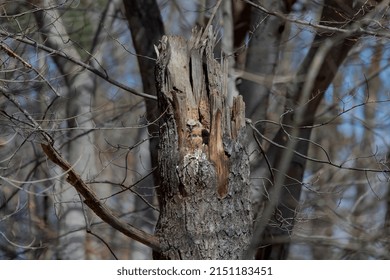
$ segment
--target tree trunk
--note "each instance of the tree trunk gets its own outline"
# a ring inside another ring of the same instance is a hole
[[[162,180],[159,189],[160,215],[155,234],[159,237],[163,250],[154,258],[167,259],[239,259],[250,242],[252,223],[251,206],[249,196],[249,162],[245,142],[245,106],[241,97],[235,98],[232,107],[226,106],[227,82],[227,66],[222,62],[222,67],[213,57],[214,38],[211,31],[207,39],[200,33],[194,32],[190,42],[178,36],[164,36],[159,47],[160,54],[157,63],[156,72],[159,108],[164,114],[161,120],[160,127],[159,168]]]
[[[90,92],[93,92],[94,82],[91,74],[67,60],[57,56],[53,56],[53,60],[61,73],[64,75],[67,87],[66,116],[68,127],[72,128],[67,135],[69,139],[73,139],[66,146],[66,157],[72,164],[77,163],[74,167],[77,172],[81,174],[84,179],[89,179],[97,173],[94,143],[94,133],[87,133],[90,128],[94,126],[91,110],[91,104],[93,104],[93,98]],[[86,251],[86,231],[80,229],[85,228],[86,222],[86,212],[84,212],[82,204],[79,200],[79,193],[73,188],[69,188],[68,184],[64,182],[58,182],[57,186],[58,200],[62,203],[58,203],[58,215],[60,220],[59,231],[61,238],[59,238],[59,247],[57,259],[85,259],[89,257]],[[56,9],[49,7],[54,3],[44,0],[35,0],[30,3],[40,9],[34,14],[45,44],[54,49],[66,49],[67,55],[79,60],[81,59],[80,55],[77,50],[72,44],[65,47],[64,42],[71,42],[63,21],[59,13]]]
[[[267,106],[263,106],[268,103],[268,98],[271,91],[276,65],[277,65],[282,35],[285,25],[285,20],[278,17],[270,16],[258,9],[252,7],[251,18],[251,24],[252,31],[246,56],[245,72],[248,72],[251,76],[255,75],[264,78],[264,83],[247,79],[248,74],[244,73],[242,83],[239,88],[247,105],[246,115],[254,120],[267,120]],[[282,1],[272,1],[268,0],[261,3],[265,8],[284,13],[290,13],[289,6]],[[259,125],[258,129],[263,132],[264,127]]]
[[[342,36],[333,32],[321,32],[316,35],[313,43],[298,72],[296,77],[305,76],[305,81],[293,81],[288,85],[286,111],[295,108],[289,113],[284,115],[282,121],[283,125],[272,141],[278,145],[271,145],[267,152],[267,157],[276,175],[275,182],[272,186],[273,195],[264,198],[272,202],[264,202],[268,205],[263,208],[276,206],[274,210],[267,215],[262,214],[256,227],[256,233],[265,223],[262,239],[256,257],[260,259],[287,259],[292,232],[298,210],[306,161],[303,157],[308,155],[309,141],[315,119],[315,114],[326,91],[347,55],[358,39],[359,35]],[[340,2],[335,0],[325,0],[320,23],[327,26],[339,28],[343,26],[345,18],[350,19],[354,17],[360,19],[368,8],[364,7],[358,11],[353,10],[353,1]],[[326,44],[332,45],[329,49],[324,48]],[[274,181],[271,176],[270,182]],[[266,166],[264,160],[262,165]]]
[[[163,22],[161,17],[159,8],[155,0],[123,0],[125,11],[125,15],[128,22],[135,51],[139,55],[137,59],[143,87],[143,91],[151,95],[156,95],[155,79],[154,74],[155,56],[154,45],[158,45],[158,40],[163,36],[164,32]],[[155,122],[159,117],[160,113],[155,100],[145,99],[146,115],[148,123],[147,128],[147,132],[150,137],[148,153],[140,153],[142,157],[149,156],[151,165],[152,166],[148,166],[143,158],[143,164],[138,164],[137,168],[140,174],[145,173],[145,168],[149,169],[157,167],[158,126]],[[153,173],[153,177],[149,176],[135,189],[143,198],[135,197],[135,205],[136,211],[141,211],[145,206],[145,200],[152,204],[155,197],[154,186],[159,185],[160,180],[157,168]],[[153,232],[154,223],[145,223],[143,219],[135,223],[136,226],[148,232]],[[156,218],[155,214],[152,208],[143,211],[143,217],[155,222]],[[142,252],[148,249],[142,244],[136,241],[133,245],[133,250]],[[144,137],[145,131],[139,129],[139,141]]]
[[[263,135],[266,131],[268,135],[272,127],[267,126],[265,120],[269,120],[270,111],[275,114],[277,110],[271,111],[269,110],[272,98],[270,98],[271,90],[274,85],[274,80],[276,69],[280,59],[280,52],[283,47],[282,39],[286,24],[285,20],[279,17],[271,16],[253,6],[251,10],[250,34],[242,83],[239,86],[239,90],[242,95],[247,106],[246,112],[246,116],[252,119],[257,130]],[[264,163],[262,154],[259,150],[258,143],[262,143],[264,139],[259,135],[250,135],[249,149],[251,156],[251,176],[252,200],[254,208],[254,216],[258,216],[257,206],[260,205],[262,200],[265,195],[264,185],[268,182],[264,173],[268,171],[268,167]],[[286,14],[291,13],[291,5],[296,1],[275,1],[267,0],[260,2],[264,8]]]

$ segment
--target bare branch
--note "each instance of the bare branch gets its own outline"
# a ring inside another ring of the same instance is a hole
[[[334,32],[339,33],[354,34],[367,35],[384,38],[390,38],[390,33],[386,32],[372,31],[366,28],[361,25],[362,21],[361,20],[359,24],[350,26],[350,28],[342,28],[325,25],[321,24],[317,24],[312,22],[298,19],[291,18],[284,14],[277,11],[274,11],[267,9],[261,5],[257,4],[252,1],[248,0],[241,0],[269,15],[276,16],[286,21],[294,23],[300,25],[311,27],[316,29],[320,31]],[[384,9],[388,6],[390,1],[382,1],[378,10]]]
[[[128,236],[150,247],[155,251],[159,251],[160,247],[158,239],[154,236],[136,228],[119,220],[105,204],[101,202],[101,201],[92,190],[75,171],[69,162],[66,161],[54,147],[54,141],[50,135],[42,129],[39,125],[29,113],[19,105],[11,93],[8,92],[5,88],[1,87],[0,90],[26,117],[32,124],[31,125],[44,139],[41,144],[42,150],[51,161],[62,169],[67,175],[67,182],[73,186],[83,197],[85,199],[84,203],[98,216],[104,221],[127,236]]]
[[[90,188],[72,168],[71,170],[71,165],[63,158],[51,143],[41,143],[41,146],[44,152],[52,162],[59,166],[65,171],[69,170],[67,177],[67,182],[71,184],[85,199],[84,203],[96,214],[104,221],[127,236],[128,236],[150,247],[154,250],[159,251],[160,247],[158,239],[153,235],[147,233],[121,221],[117,218],[107,206],[100,201],[100,200]]]
[[[329,165],[336,168],[341,169],[352,171],[366,172],[381,173],[390,173],[390,169],[383,169],[367,168],[349,167],[344,165],[344,163],[336,163],[331,160],[325,149],[310,140],[297,137],[293,137],[292,135],[289,135],[290,138],[299,141],[306,141],[311,143],[319,147],[325,154],[328,160],[322,160],[307,156],[293,149],[293,154],[305,160],[318,163],[325,164]],[[251,120],[247,118],[247,123],[254,131],[257,134],[263,139],[271,144],[276,147],[286,150],[289,148],[280,144],[269,138],[263,134],[253,125]],[[266,164],[269,165],[269,163]]]
[[[1,35],[7,38],[11,38],[15,40],[37,48],[42,50],[52,55],[55,55],[68,60],[84,68],[98,76],[111,84],[116,86],[126,91],[138,96],[148,99],[153,100],[157,100],[157,97],[149,94],[140,92],[135,89],[128,86],[112,78],[105,72],[100,71],[92,66],[83,62],[80,60],[68,55],[68,54],[63,51],[61,51],[48,47],[33,40],[25,36],[21,36],[10,33],[0,29],[0,35]]]

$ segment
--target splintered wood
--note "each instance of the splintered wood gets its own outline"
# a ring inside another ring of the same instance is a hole
[[[224,148],[224,139],[236,139],[241,130],[245,128],[245,107],[241,97],[235,98],[233,108],[229,108],[226,103],[227,87],[226,89],[227,71],[213,57],[212,50],[213,38],[209,36],[204,42],[200,42],[200,32],[187,43],[184,38],[176,36],[164,36],[158,48],[158,74],[160,79],[159,100],[162,111],[173,115],[176,125],[176,131],[178,139],[178,147],[181,159],[202,155],[211,161],[216,169],[218,186],[217,192],[221,199],[228,194],[227,183],[229,172],[229,155]]]
[[[158,192],[161,210],[156,232],[171,248],[173,243],[179,243],[185,241],[171,240],[169,236],[186,236],[193,241],[197,240],[209,249],[200,252],[199,243],[196,250],[184,242],[182,246],[191,248],[181,251],[179,244],[174,245],[176,249],[163,254],[163,258],[193,258],[195,253],[195,258],[219,258],[226,257],[231,258],[245,247],[246,241],[233,244],[227,243],[218,249],[218,244],[208,244],[204,235],[212,228],[212,235],[221,234],[232,221],[239,219],[240,230],[229,233],[233,242],[238,242],[237,238],[250,233],[251,217],[249,195],[249,163],[245,142],[245,107],[241,96],[235,97],[232,108],[227,105],[227,69],[222,61],[222,66],[214,59],[213,52],[215,35],[209,30],[208,36],[195,31],[189,41],[177,36],[163,36],[157,50],[156,80],[158,95],[158,104],[163,115],[160,124],[159,166],[161,182]],[[168,229],[166,223],[177,223],[177,229]],[[233,245],[230,249],[226,248],[227,244]],[[223,247],[227,252],[221,253]]]

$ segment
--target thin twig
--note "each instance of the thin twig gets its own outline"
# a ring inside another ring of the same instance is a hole
[[[116,260],[118,260],[118,258],[115,254],[113,250],[111,248],[109,244],[101,237],[93,232],[92,231],[91,229],[88,229],[87,232],[88,233],[92,235],[98,239],[105,245]]]
[[[156,251],[160,251],[161,249],[159,241],[157,237],[141,230],[133,226],[123,222],[116,217],[108,207],[103,203],[100,200],[89,186],[85,183],[81,177],[74,169],[70,163],[64,159],[54,146],[54,140],[47,132],[43,130],[37,122],[17,101],[13,95],[5,87],[0,87],[0,92],[18,108],[31,123],[30,126],[34,128],[43,138],[41,145],[43,151],[49,159],[66,173],[67,182],[75,188],[81,196],[85,199],[84,203],[99,217],[114,228],[126,235],[148,246]]]
[[[359,26],[354,26],[351,28],[347,29],[318,24],[308,21],[296,19],[291,18],[284,14],[279,12],[270,10],[249,0],[241,0],[252,6],[269,15],[275,16],[280,18],[286,21],[305,26],[311,27],[319,30],[331,32],[344,33],[350,34],[351,33],[358,33],[377,37],[390,38],[390,34],[387,32],[383,32],[371,31],[363,28]],[[384,1],[382,7],[388,5],[388,1]]]
[[[380,169],[368,168],[348,167],[343,165],[343,163],[339,164],[335,163],[336,162],[331,161],[330,157],[324,149],[322,147],[322,150],[326,153],[325,156],[326,156],[328,160],[322,160],[310,157],[298,152],[299,151],[293,150],[294,154],[306,160],[313,162],[322,164],[326,164],[334,167],[340,169],[352,171],[368,172],[377,173],[390,173],[390,169]],[[253,126],[250,127],[263,139],[268,142],[272,145],[282,149],[288,149],[288,147],[278,143],[267,137],[259,131]],[[297,137],[289,137],[297,140],[306,141],[313,143],[311,140],[301,138]],[[316,145],[321,148],[321,146],[317,144]],[[247,124],[249,120],[247,120]]]
[[[17,54],[12,50],[4,43],[0,42],[0,48],[4,50],[9,56],[14,58],[20,61],[25,67],[34,71],[49,87],[54,93],[58,98],[60,95],[47,79],[36,69],[29,63],[22,58],[22,57]]]
[[[56,55],[60,57],[68,60],[84,68],[110,83],[126,91],[138,96],[148,99],[153,100],[157,100],[156,96],[140,92],[132,88],[113,79],[105,72],[100,71],[92,66],[81,61],[67,54],[63,51],[60,51],[46,46],[38,43],[35,41],[25,36],[20,36],[7,32],[3,30],[0,30],[0,35],[4,36],[37,48],[42,50],[52,55]]]

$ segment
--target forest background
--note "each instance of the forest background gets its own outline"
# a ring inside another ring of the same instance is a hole
[[[244,196],[249,194],[248,231],[243,233],[244,252],[229,256],[271,259],[389,259],[390,206],[389,177],[389,76],[389,1],[287,0],[283,1],[205,0],[190,1],[180,0],[133,0],[65,1],[31,0],[0,2],[0,238],[0,259],[144,259],[157,258],[197,258],[210,256],[205,248],[197,256],[191,248],[169,248],[186,254],[171,253],[163,243],[166,228],[183,228],[185,237],[171,236],[188,244],[195,239],[205,239],[206,232],[192,232],[178,219],[161,219],[164,187],[161,166],[161,133],[166,114],[164,104],[156,101],[161,89],[156,82],[158,75],[156,67],[164,50],[163,35],[179,35],[190,41],[195,25],[212,43],[215,61],[222,64],[222,83],[226,97],[224,105],[228,111],[239,94],[245,103],[245,150],[248,160],[248,182],[244,181]],[[228,234],[226,228],[207,239],[210,244],[216,244]],[[241,224],[230,222],[236,235]],[[211,146],[203,136],[203,146]],[[158,232],[154,232],[159,218]],[[226,198],[222,195],[215,203]]]

